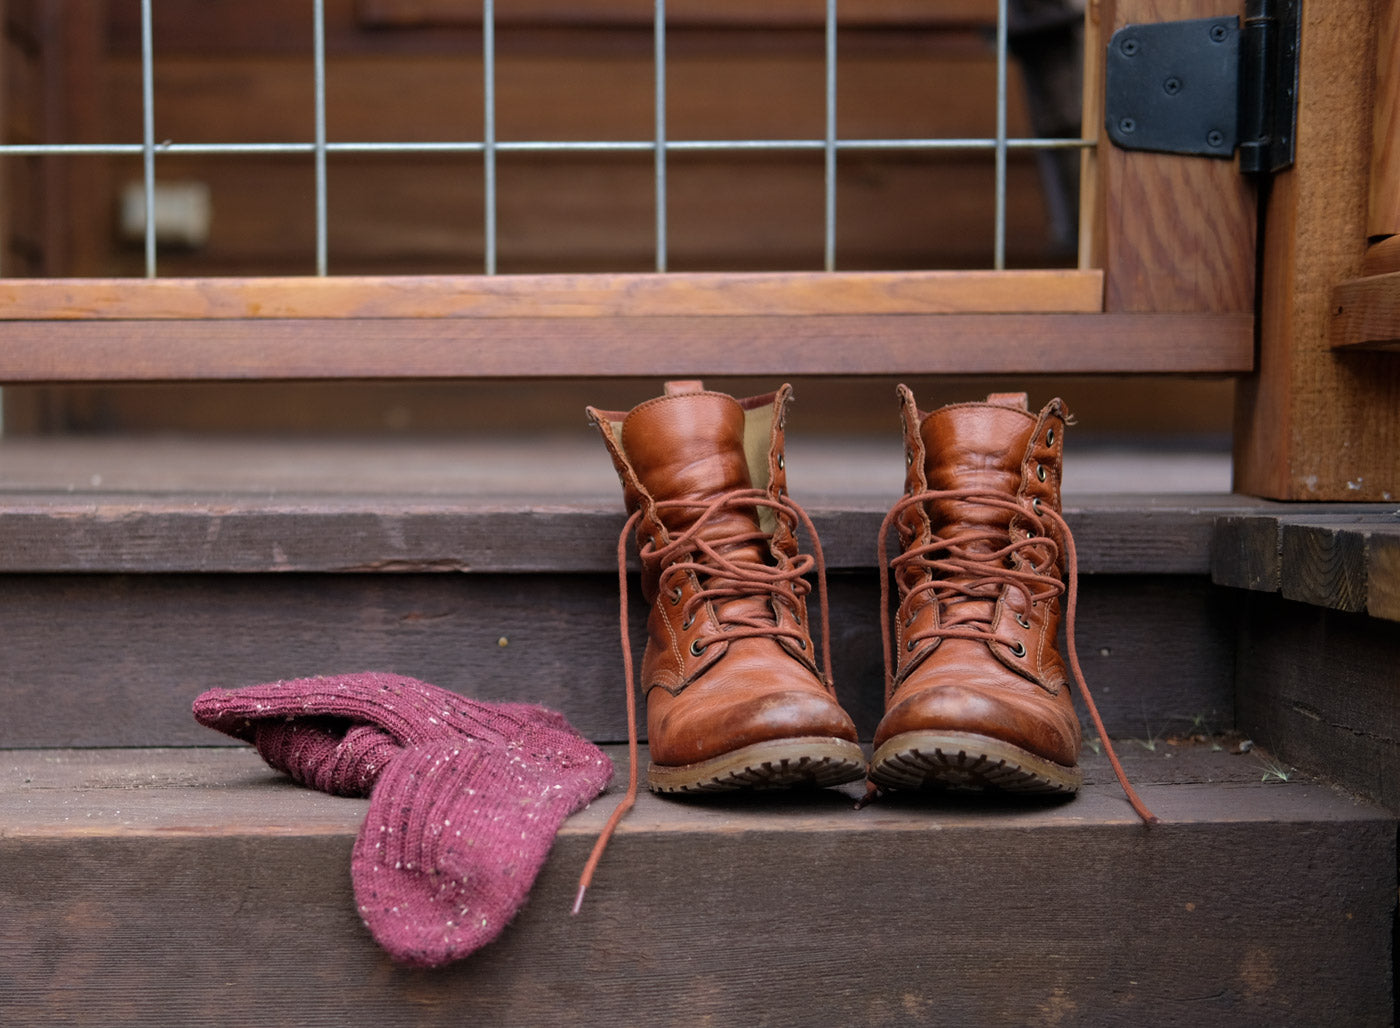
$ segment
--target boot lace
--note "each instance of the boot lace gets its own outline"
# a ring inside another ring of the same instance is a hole
[[[912,636],[910,643],[952,637],[1014,646],[1017,641],[999,636],[990,625],[990,603],[970,601],[995,601],[1007,588],[1020,591],[1028,607],[1066,594],[1065,621],[1066,655],[1074,680],[1119,783],[1133,810],[1145,823],[1154,824],[1159,820],[1145,805],[1128,780],[1105,729],[1080,665],[1075,639],[1078,575],[1077,554],[1070,528],[1059,513],[1042,504],[1025,504],[1003,494],[968,490],[932,490],[905,496],[886,515],[879,534],[877,560],[881,581],[881,625],[887,690],[892,688],[895,674],[889,611],[891,570],[898,581],[902,599],[930,592],[941,607],[940,625]],[[1025,525],[1028,538],[1013,540],[1006,529],[972,528],[951,537],[912,547],[890,560],[886,543],[892,523],[910,507],[932,501],[962,501],[1009,511]],[[913,586],[906,585],[903,573],[912,567],[936,573]],[[1056,565],[1061,545],[1048,528],[1063,542],[1069,586],[1061,579]]]
[[[803,628],[782,625],[778,605],[797,611],[798,601],[810,593],[811,585],[804,576],[815,569],[819,600],[823,675],[828,685],[832,682],[829,637],[829,617],[824,558],[814,526],[805,511],[791,499],[774,499],[765,490],[749,489],[725,493],[709,501],[657,501],[656,510],[700,511],[689,527],[663,546],[650,539],[638,547],[643,566],[659,564],[665,568],[658,580],[658,590],[666,593],[678,576],[695,573],[702,586],[687,599],[681,613],[686,621],[708,602],[768,595],[772,618],[761,616],[748,607],[737,611],[718,604],[714,609],[722,627],[696,640],[699,651],[713,642],[756,637],[791,638],[805,648],[807,634]],[[619,624],[627,702],[629,771],[627,790],[603,828],[582,871],[572,912],[577,915],[600,860],[618,825],[635,804],[638,792],[638,732],[634,667],[628,620],[627,544],[643,512],[639,509],[626,520],[618,539]],[[799,553],[780,567],[726,556],[736,546],[754,543],[766,548],[769,535],[760,530],[730,534],[719,540],[700,538],[703,527],[721,513],[750,512],[759,507],[769,509],[792,531],[801,525],[812,545],[813,554]]]

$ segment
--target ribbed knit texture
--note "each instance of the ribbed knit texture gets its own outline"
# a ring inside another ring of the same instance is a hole
[[[462,958],[497,937],[525,900],[563,820],[598,796],[612,775],[611,761],[556,713],[530,704],[484,704],[409,677],[368,672],[296,680],[204,693],[194,703],[194,715],[202,724],[254,744],[269,764],[306,786],[341,796],[370,796],[370,808],[352,851],[351,874],[359,912],[374,938],[399,962],[431,967]]]

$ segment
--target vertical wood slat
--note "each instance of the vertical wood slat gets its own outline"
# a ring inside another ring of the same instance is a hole
[[[1262,271],[1257,373],[1243,380],[1238,391],[1235,442],[1235,488],[1257,495],[1290,500],[1381,500],[1400,483],[1400,360],[1384,352],[1332,352],[1333,291],[1339,282],[1360,276],[1365,268],[1376,34],[1382,1],[1347,4],[1303,4],[1296,162],[1275,177],[1268,197]]]
[[[1254,310],[1256,197],[1253,183],[1239,173],[1235,161],[1121,150],[1108,141],[1104,130],[1104,51],[1114,31],[1124,25],[1216,16],[1244,6],[1209,0],[1100,0],[1089,5],[1086,36],[1085,137],[1100,139],[1098,150],[1085,154],[1081,256],[1084,266],[1104,269],[1106,311],[1157,312],[1189,311],[1226,313]]]
[[[1367,235],[1372,239],[1400,234],[1400,1],[1383,0],[1377,34],[1376,78],[1374,106],[1373,139]]]

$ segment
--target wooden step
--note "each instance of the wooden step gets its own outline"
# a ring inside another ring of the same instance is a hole
[[[614,790],[566,824],[526,907],[500,940],[462,963],[432,972],[395,968],[358,922],[349,885],[349,852],[366,804],[301,789],[266,768],[249,748],[0,752],[0,986],[7,1024],[380,1025],[1085,1023],[1382,1024],[1389,1022],[1397,825],[1390,815],[1251,753],[1165,742],[1123,749],[1129,772],[1164,823],[1150,828],[1137,823],[1102,759],[1085,750],[1087,784],[1078,799],[1060,805],[1011,805],[957,798],[881,801],[859,812],[841,791],[698,804],[645,796],[614,839],[578,918],[568,915],[582,861],[619,794]]]
[[[8,628],[0,682],[8,713],[0,723],[0,747],[200,745],[211,741],[189,716],[190,701],[203,689],[330,672],[389,669],[486,699],[529,699],[559,708],[591,738],[616,742],[626,737],[617,618],[616,546],[625,514],[613,470],[601,447],[586,438],[361,440],[14,438],[0,443],[0,614]],[[1082,573],[1079,648],[1111,733],[1137,736],[1233,726],[1231,610],[1215,599],[1208,581],[1210,535],[1217,516],[1257,511],[1259,502],[1225,492],[1099,492],[1105,484],[1175,488],[1221,481],[1219,455],[1101,451],[1080,461],[1067,486],[1066,515],[1076,535]],[[830,571],[834,668],[840,696],[868,738],[883,710],[876,536],[888,505],[902,488],[902,452],[892,438],[795,440],[789,448],[793,487],[814,517]],[[635,646],[641,647],[645,610],[638,599],[630,611]]]

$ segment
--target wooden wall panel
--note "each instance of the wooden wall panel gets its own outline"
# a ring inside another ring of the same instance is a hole
[[[1113,311],[1179,311],[1244,312],[1254,310],[1256,204],[1254,184],[1238,172],[1235,161],[1121,150],[1107,141],[1103,130],[1102,53],[1114,31],[1126,24],[1215,16],[1244,8],[1239,2],[1222,5],[1212,0],[1100,0],[1090,5],[1089,64],[1095,74],[1086,81],[1085,135],[1103,142],[1086,160],[1084,207],[1086,220],[1080,263],[1106,271],[1105,309]]]

